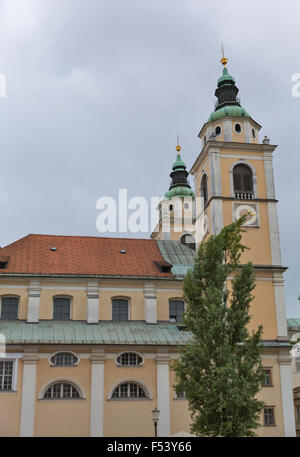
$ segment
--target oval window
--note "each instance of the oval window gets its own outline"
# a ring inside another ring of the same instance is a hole
[[[216,136],[219,136],[221,133],[221,128],[222,127],[218,126],[215,128],[215,132]]]

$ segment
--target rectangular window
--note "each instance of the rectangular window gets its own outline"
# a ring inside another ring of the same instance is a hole
[[[295,360],[295,368],[296,372],[300,372],[300,357],[297,357],[293,360]]]
[[[13,361],[0,361],[0,391],[11,391],[13,386]]]
[[[4,320],[17,320],[18,318],[18,298],[12,297],[3,297],[1,301],[1,319]]]
[[[275,424],[274,408],[272,407],[266,407],[268,408],[264,408],[264,426],[274,426]]]
[[[70,320],[70,299],[68,298],[56,298],[54,299],[53,308],[53,320],[59,320],[63,321]]]
[[[271,387],[273,386],[272,377],[272,370],[270,369],[264,369],[265,379],[265,381],[264,386],[267,387]]]
[[[127,322],[128,320],[128,301],[125,299],[114,299],[112,302],[112,320],[116,322]]]
[[[181,322],[183,321],[184,307],[184,302],[180,300],[171,300],[169,303],[169,317],[170,321],[175,322]]]

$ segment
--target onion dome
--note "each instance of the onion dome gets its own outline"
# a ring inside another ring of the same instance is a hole
[[[217,97],[217,101],[215,111],[209,116],[208,122],[216,120],[225,117],[229,116],[249,118],[251,117],[244,108],[240,105],[240,101],[237,95],[239,91],[235,83],[235,79],[228,72],[226,66],[228,59],[223,56],[221,62],[224,66],[223,72],[222,76],[218,80],[218,86],[215,92],[215,96]]]
[[[176,197],[194,197],[194,191],[192,190],[187,178],[189,173],[186,170],[186,165],[183,161],[180,154],[181,148],[178,144],[176,147],[177,153],[177,158],[174,164],[173,163],[172,171],[170,175],[171,179],[171,184],[168,192],[166,192],[165,197],[169,199]]]

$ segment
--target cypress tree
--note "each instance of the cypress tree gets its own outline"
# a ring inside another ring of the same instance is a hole
[[[187,398],[192,419],[192,432],[198,436],[243,437],[255,435],[255,430],[259,425],[260,414],[264,404],[256,398],[264,382],[264,373],[261,361],[261,344],[262,326],[249,333],[248,325],[250,320],[249,310],[253,297],[252,292],[255,287],[255,281],[252,263],[240,264],[241,256],[246,248],[241,242],[242,236],[242,225],[245,221],[245,215],[237,221],[223,228],[219,234],[211,237],[205,242],[201,244],[197,252],[193,269],[188,272],[184,280],[183,288],[185,301],[187,305],[184,321],[187,330],[192,333],[192,338],[184,347],[180,348],[180,358],[174,362],[173,367],[175,371],[177,383],[175,387],[177,394],[184,391]]]

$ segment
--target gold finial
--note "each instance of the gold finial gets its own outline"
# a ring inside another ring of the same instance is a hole
[[[228,63],[228,59],[225,57],[224,52],[224,46],[222,41],[222,57],[220,61],[223,66],[226,67],[227,61]]]
[[[179,144],[179,134],[177,134],[177,144],[176,149],[179,154],[181,150],[181,146]]]

